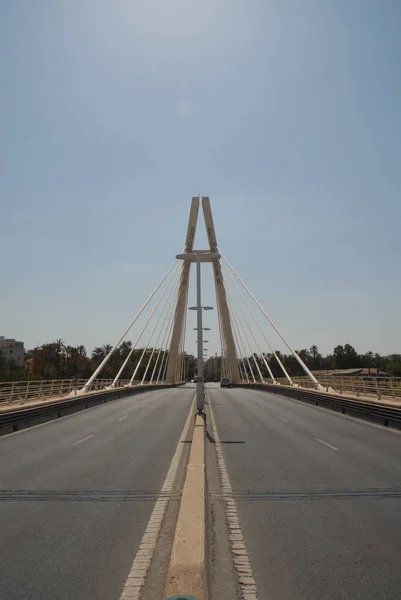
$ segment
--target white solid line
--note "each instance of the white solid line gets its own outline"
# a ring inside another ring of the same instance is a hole
[[[277,418],[284,422],[284,423],[288,423],[289,422],[285,419],[277,415]]]
[[[118,419],[119,422],[127,418],[128,415],[126,415]]]
[[[72,444],[72,446],[75,446],[82,443],[91,438],[95,436],[93,435],[94,434],[90,435]]]
[[[256,582],[254,578],[247,550],[240,525],[236,504],[232,494],[232,488],[223,453],[222,446],[217,429],[215,418],[214,419],[213,405],[210,394],[208,395],[209,403],[210,419],[213,437],[215,441],[215,448],[222,489],[225,499],[225,514],[229,532],[229,537],[232,554],[233,563],[239,580],[239,585],[243,600],[258,600],[258,594]]]
[[[336,447],[326,442],[325,441],[318,438],[314,438],[315,440],[332,449],[336,451],[340,450]]]
[[[145,583],[147,573],[151,563],[169,500],[168,498],[163,498],[162,494],[171,493],[174,487],[175,481],[184,447],[181,441],[186,440],[188,433],[194,414],[194,402],[192,402],[189,413],[173,457],[163,485],[161,489],[160,496],[155,505],[142,538],[140,545],[121,593],[120,600],[139,600],[142,588]]]

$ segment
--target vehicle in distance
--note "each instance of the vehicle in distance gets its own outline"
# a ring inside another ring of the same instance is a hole
[[[230,388],[231,386],[231,384],[228,378],[222,378],[220,384],[222,389],[223,387]]]

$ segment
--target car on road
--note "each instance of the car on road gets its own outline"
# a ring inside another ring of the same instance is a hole
[[[221,381],[220,385],[222,389],[223,387],[230,388],[231,386],[231,384],[228,378],[222,378]]]

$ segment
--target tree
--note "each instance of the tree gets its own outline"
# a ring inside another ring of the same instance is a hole
[[[310,368],[314,370],[317,370],[322,368],[322,356],[319,351],[317,346],[316,345],[312,345],[309,350],[310,362]]]
[[[344,354],[344,347],[341,345],[339,345],[334,348],[333,352],[335,363],[335,368],[340,369],[341,369],[345,368],[345,364],[346,360]]]
[[[345,344],[344,347],[344,353],[346,360],[346,364],[348,365],[344,368],[350,368],[359,367],[360,365],[360,360],[359,356],[354,348],[349,344]]]
[[[401,357],[399,357],[399,358],[388,363],[386,370],[389,375],[393,377],[401,377]],[[393,356],[397,357],[397,354]]]
[[[334,348],[335,368],[340,369],[345,369],[357,367],[360,365],[360,361],[359,356],[354,348],[350,344],[345,344],[345,346],[339,345]]]

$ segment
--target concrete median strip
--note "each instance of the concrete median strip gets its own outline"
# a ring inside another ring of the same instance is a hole
[[[207,596],[206,587],[205,558],[205,426],[205,422],[202,416],[196,415],[195,425],[190,455],[175,533],[164,595],[166,597],[182,594],[193,596],[200,600],[206,600]]]
[[[172,460],[158,499],[149,520],[139,548],[136,555],[126,581],[121,595],[119,600],[139,600],[154,553],[164,517],[166,512],[169,500],[165,495],[171,493],[173,490],[184,446],[181,442],[187,439],[188,432],[193,421],[194,409],[194,404],[192,404],[178,444]]]

